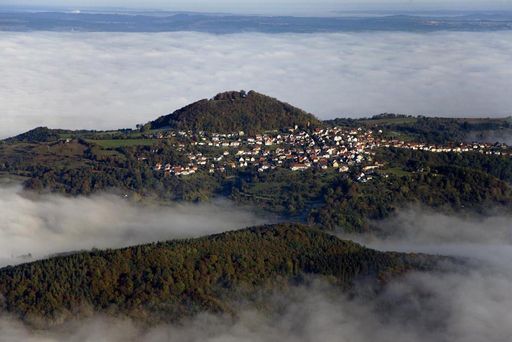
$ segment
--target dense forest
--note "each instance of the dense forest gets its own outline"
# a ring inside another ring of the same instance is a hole
[[[489,207],[510,210],[512,203],[512,191],[508,184],[484,173],[476,170],[445,165],[426,172],[405,172],[398,174],[391,174],[377,182],[367,183],[363,185],[349,181],[343,181],[330,188],[324,196],[322,205],[310,211],[309,221],[321,224],[330,229],[341,229],[351,232],[378,231],[378,224],[372,224],[372,220],[380,220],[388,217],[401,208],[418,205],[433,208],[445,213],[471,211],[485,215]]]
[[[348,289],[357,281],[365,281],[377,286],[407,271],[432,269],[438,259],[423,255],[379,252],[365,248],[352,242],[344,241],[315,229],[304,226],[291,224],[280,224],[246,229],[203,238],[164,242],[115,250],[84,252],[68,256],[54,258],[0,270],[0,297],[4,309],[34,324],[58,323],[73,317],[85,316],[93,312],[124,313],[142,320],[173,320],[192,314],[197,311],[230,312],[230,300],[236,300],[236,293],[250,294],[263,289],[275,289],[303,282],[308,275],[321,276],[343,289]]]
[[[321,126],[321,122],[312,115],[302,110],[272,98],[253,91],[227,92],[219,94],[210,100],[204,99],[178,110],[171,114],[161,117],[149,124],[152,129],[169,128],[184,130],[217,132],[218,133],[231,133],[241,131],[252,134],[266,131],[292,128],[296,125],[302,128]]]

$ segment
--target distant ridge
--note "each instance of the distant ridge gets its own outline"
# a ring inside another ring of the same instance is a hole
[[[252,32],[273,33],[315,33],[338,32],[394,31],[417,32],[454,31],[499,31],[512,29],[512,17],[510,12],[491,13],[468,13],[457,16],[440,16],[435,13],[420,15],[386,15],[368,16],[314,17],[272,16],[234,15],[197,13],[147,12],[135,13],[106,13],[86,12],[76,13],[42,12],[35,13],[11,11],[0,11],[0,31],[44,31],[69,32],[73,31],[88,32],[178,32],[187,31],[223,34]]]
[[[322,126],[322,124],[316,117],[300,109],[271,97],[252,91],[230,91],[218,94],[212,99],[203,99],[178,110],[171,114],[163,116],[150,123],[152,129],[170,128],[183,130],[206,131],[221,133],[229,133],[239,131],[251,132],[251,133],[289,128],[296,126],[302,128]]]

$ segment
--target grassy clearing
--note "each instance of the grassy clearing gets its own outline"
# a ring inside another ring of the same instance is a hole
[[[156,139],[109,139],[105,140],[88,140],[88,142],[96,144],[103,148],[112,149],[121,147],[140,146],[150,146],[154,144],[159,140]]]
[[[416,123],[418,119],[414,117],[411,118],[407,117],[405,118],[388,118],[376,119],[362,120],[362,122],[366,124],[379,125],[401,124],[412,124]]]
[[[391,174],[399,177],[406,176],[410,176],[411,174],[411,172],[409,172],[400,168],[396,167],[397,168],[388,168],[384,170],[381,170],[381,173],[387,174]]]

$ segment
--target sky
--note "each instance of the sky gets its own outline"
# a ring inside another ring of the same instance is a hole
[[[499,9],[512,9],[512,2],[508,0],[453,0],[449,1],[441,0],[422,1],[410,0],[363,0],[359,1],[349,0],[304,0],[300,1],[288,0],[242,0],[224,0],[216,1],[194,0],[176,0],[172,1],[156,0],[110,0],[106,1],[100,0],[25,0],[21,1],[9,0],[1,0],[0,5],[51,6],[78,7],[112,7],[172,10],[179,10],[209,12],[230,12],[254,14],[278,14],[317,15],[328,14],[333,11],[344,10],[366,10],[370,9],[387,10],[405,9],[412,10],[419,10],[426,9],[430,10],[441,9],[457,10],[488,9],[492,10]]]

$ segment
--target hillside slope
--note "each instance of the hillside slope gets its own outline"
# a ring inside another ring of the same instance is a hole
[[[69,256],[55,258],[0,270],[0,297],[6,310],[32,322],[61,322],[66,319],[95,311],[126,314],[135,317],[159,317],[165,320],[174,320],[200,311],[229,312],[229,299],[235,293],[249,293],[265,288],[278,289],[293,279],[296,283],[303,276],[309,274],[329,277],[343,288],[349,287],[355,279],[363,278],[370,281],[380,281],[409,270],[431,268],[434,260],[427,256],[377,252],[308,227],[294,224],[282,224],[245,229],[198,239],[166,242],[115,250],[81,253]]]
[[[323,125],[314,116],[302,110],[252,90],[247,93],[233,91],[219,94],[210,100],[204,99],[189,105],[170,114],[161,117],[150,123],[152,129],[171,128],[184,130],[205,131],[221,133],[231,133],[241,131],[252,133],[293,127],[296,125],[302,128]]]

